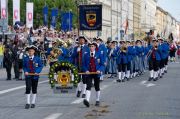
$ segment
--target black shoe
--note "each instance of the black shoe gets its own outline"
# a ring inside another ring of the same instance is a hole
[[[167,73],[166,69],[164,72],[165,73]]]
[[[163,76],[160,76],[160,78],[163,78]]]
[[[150,76],[148,81],[152,81],[154,79],[152,78]]]
[[[157,81],[158,79],[159,78],[155,78],[154,80],[153,78],[153,81]]]
[[[100,106],[100,102],[98,101],[96,101],[95,106]]]
[[[13,78],[13,80],[18,80],[20,78],[15,78],[17,77]]]
[[[89,107],[91,105],[89,103],[85,98],[83,102],[86,107]]]
[[[109,76],[108,78],[115,78],[113,76]]]
[[[131,80],[129,79],[131,78],[127,78],[127,81]]]
[[[11,78],[7,78],[6,80],[11,80]]]
[[[78,91],[76,96],[79,98],[81,94],[81,91]]]
[[[31,108],[35,108],[35,104],[31,104]]]
[[[121,80],[119,79],[117,80],[115,81],[117,82],[121,82]]]
[[[26,104],[25,107],[25,109],[29,109],[30,108],[30,104]]]
[[[82,94],[82,98],[85,98],[86,96],[86,94]]]
[[[123,82],[125,82],[124,78],[122,81]]]

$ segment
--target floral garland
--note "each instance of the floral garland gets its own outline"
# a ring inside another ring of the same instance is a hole
[[[53,64],[50,68],[49,75],[49,82],[51,86],[52,89],[54,87],[56,83],[56,79],[54,79],[55,68],[56,69],[58,67],[66,67],[70,69],[74,75],[74,81],[71,81],[71,84],[72,82],[74,86],[77,86],[78,82],[79,84],[80,79],[79,78],[78,71],[77,67],[70,63],[65,61],[60,61],[62,62],[57,62]]]

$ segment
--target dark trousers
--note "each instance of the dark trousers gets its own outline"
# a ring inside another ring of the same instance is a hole
[[[5,66],[7,74],[7,79],[11,79],[11,75],[12,63],[6,63],[6,66]]]
[[[32,89],[32,93],[35,94],[37,93],[38,79],[34,79],[32,75],[31,77],[26,77],[25,82],[26,80],[26,94],[30,94],[31,92]]]
[[[125,72],[126,70],[127,64],[118,64],[118,72]]]
[[[158,71],[159,69],[159,61],[155,60],[156,59],[153,59],[149,60],[149,71],[154,70],[154,71]]]
[[[165,60],[165,65],[168,65],[168,56]]]
[[[94,86],[96,91],[100,91],[100,77],[97,75],[89,75],[88,77],[87,75],[86,82],[87,86],[86,90],[91,90],[92,85],[92,81],[94,78]]]
[[[128,72],[131,68],[131,62],[127,63],[127,70]]]
[[[15,78],[19,78],[19,63],[20,62],[16,61],[14,63],[14,68]]]
[[[162,59],[160,62],[160,66],[159,64],[160,69],[164,68],[165,64],[165,59]]]

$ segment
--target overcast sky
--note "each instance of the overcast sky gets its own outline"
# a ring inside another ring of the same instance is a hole
[[[179,21],[180,21],[180,0],[158,0],[158,6],[159,6],[164,9],[164,10],[168,12]]]

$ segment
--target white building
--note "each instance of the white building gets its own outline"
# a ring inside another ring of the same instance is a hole
[[[154,30],[155,28],[156,22],[156,18],[155,16],[156,12],[157,0],[142,0],[141,3],[141,31],[144,32],[149,32],[150,30]]]

